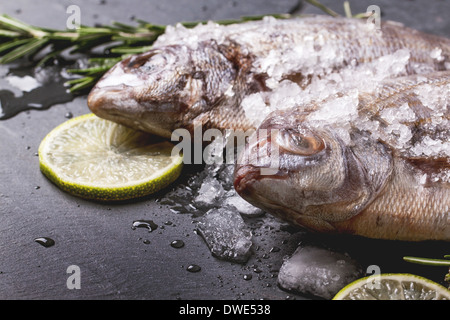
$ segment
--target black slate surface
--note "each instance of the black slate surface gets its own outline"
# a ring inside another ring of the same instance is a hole
[[[255,253],[246,265],[235,264],[213,258],[203,240],[196,233],[192,215],[173,213],[168,206],[155,202],[166,190],[152,197],[135,202],[123,204],[100,204],[73,197],[59,190],[41,174],[36,153],[41,141],[49,131],[66,120],[65,116],[68,111],[75,116],[87,113],[86,96],[81,96],[68,103],[56,105],[47,110],[23,112],[10,119],[0,121],[0,299],[233,299],[267,299],[306,298],[280,289],[276,285],[276,271],[281,265],[283,257],[293,252],[298,243],[305,240],[305,234],[288,228],[271,227],[260,219],[253,220]],[[306,5],[298,7],[296,1],[287,0],[239,1],[117,1],[47,1],[2,0],[0,11],[35,25],[63,29],[67,20],[66,8],[71,4],[80,5],[82,24],[109,23],[114,20],[131,24],[134,17],[161,24],[210,19],[236,18],[243,15],[250,15],[288,12],[294,9],[298,12],[321,13],[318,9]],[[342,237],[318,237],[319,240],[338,243],[361,261],[363,265],[379,265],[382,272],[413,272],[441,282],[446,268],[424,267],[401,262],[402,255],[419,255],[438,258],[450,251],[448,243],[403,243]],[[350,1],[354,12],[360,12],[372,4],[380,5],[384,19],[397,20],[417,29],[446,36],[450,36],[450,5],[448,1],[370,1]],[[67,271],[73,264],[81,270],[81,289],[68,289],[67,282],[70,275]],[[144,229],[131,229],[132,222],[141,219],[152,220],[160,227],[151,233]],[[33,241],[38,237],[51,237],[56,245],[47,248]],[[323,1],[338,12],[343,13],[341,1]],[[169,243],[179,238],[185,242],[184,248],[172,248]],[[201,272],[190,273],[186,269],[191,263],[201,266]],[[274,245],[280,248],[280,252],[269,252]],[[252,280],[243,280],[246,274],[252,274]],[[191,168],[185,168],[185,175]]]

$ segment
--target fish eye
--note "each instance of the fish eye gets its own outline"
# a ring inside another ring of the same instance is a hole
[[[161,64],[163,63],[164,57],[162,57],[161,52],[160,50],[152,50],[146,53],[134,56],[131,58],[128,64],[128,68],[132,68],[134,69],[142,67],[142,66],[147,67],[150,65]]]
[[[282,129],[276,137],[276,141],[278,145],[288,152],[295,154],[306,156],[314,155],[321,151],[325,148],[325,142],[320,138],[308,131],[299,132],[299,131],[291,129]]]
[[[163,65],[165,64],[167,60],[163,54],[159,53],[160,54],[156,53],[148,60],[148,63],[152,63],[151,64],[156,66]]]

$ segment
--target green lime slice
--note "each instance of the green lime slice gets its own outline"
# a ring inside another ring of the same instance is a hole
[[[399,274],[385,274],[375,275],[359,279],[351,283],[339,291],[332,300],[450,300],[450,290],[426,278],[415,275],[398,273]]]
[[[51,131],[42,141],[39,148],[39,159],[41,171],[54,183],[63,190],[73,195],[88,199],[105,201],[126,200],[145,196],[160,190],[176,180],[181,173],[183,156],[176,152],[172,155],[173,144],[146,133],[134,130],[110,121],[99,118],[93,114],[88,114],[68,120]]]

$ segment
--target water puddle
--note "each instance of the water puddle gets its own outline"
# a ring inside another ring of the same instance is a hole
[[[45,110],[57,104],[66,103],[72,101],[75,97],[64,84],[68,80],[72,77],[65,72],[65,68],[69,66],[68,61],[61,65],[59,63],[55,65],[34,68],[28,64],[20,65],[0,65],[0,120],[5,120],[11,118],[20,113],[29,110]]]

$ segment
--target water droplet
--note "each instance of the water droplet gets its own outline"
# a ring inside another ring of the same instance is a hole
[[[271,252],[279,252],[281,249],[278,247],[275,246],[271,248],[270,251]]]
[[[146,239],[142,241],[144,242],[142,243],[146,244],[150,244],[150,240]]]
[[[34,187],[36,190],[40,189],[40,186],[36,186]]]
[[[247,274],[243,276],[243,279],[248,281],[249,280],[253,279],[252,278],[252,275],[251,274]]]
[[[28,150],[32,148],[30,146],[26,146],[26,150]]]
[[[50,247],[54,245],[55,243],[56,242],[52,239],[47,237],[37,237],[39,238],[35,238],[34,241],[40,244],[45,247]]]
[[[137,228],[145,228],[149,230],[149,232],[151,232],[156,229],[157,229],[158,225],[157,225],[151,220],[135,220],[137,221],[133,221],[132,228],[134,230]]]
[[[197,265],[193,264],[192,264],[188,266],[186,270],[193,273],[199,272],[201,269],[201,267]]]
[[[175,240],[171,242],[170,245],[174,248],[180,248],[184,247],[185,243],[181,240]]]
[[[334,275],[330,278],[334,281],[338,281],[340,279],[340,275],[336,274],[337,275]]]
[[[65,118],[70,119],[74,116],[73,115],[71,112],[67,112],[65,115]]]

